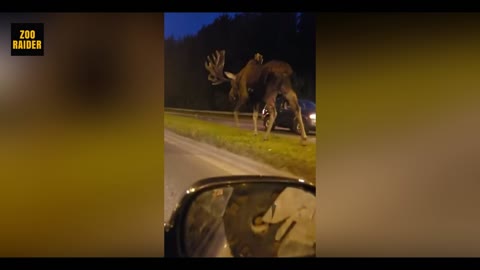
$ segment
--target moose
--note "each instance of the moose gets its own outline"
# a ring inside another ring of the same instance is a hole
[[[225,50],[220,51],[216,50],[212,57],[207,56],[207,62],[205,62],[205,67],[209,73],[208,78],[212,85],[218,85],[229,81],[231,85],[229,96],[230,101],[236,101],[234,109],[234,118],[236,126],[239,126],[238,114],[241,107],[250,99],[253,103],[253,113],[254,135],[258,135],[257,126],[258,114],[261,103],[265,103],[267,108],[270,112],[270,120],[263,140],[269,140],[271,130],[277,114],[275,103],[278,94],[283,95],[288,102],[291,109],[295,114],[300,126],[302,143],[306,142],[307,136],[305,131],[298,99],[296,94],[292,87],[291,78],[293,74],[293,70],[289,64],[283,61],[275,60],[271,60],[263,65],[263,56],[257,52],[237,74],[224,71],[225,57]]]

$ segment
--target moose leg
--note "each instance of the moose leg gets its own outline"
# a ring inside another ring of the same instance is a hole
[[[237,92],[238,100],[234,110],[234,115],[235,123],[237,128],[241,126],[239,124],[238,113],[241,107],[245,104],[248,99],[248,90],[247,85],[245,79],[241,79],[237,84],[236,86],[232,84],[232,88],[231,92],[236,90],[237,90]]]
[[[254,105],[253,110],[253,119],[254,131],[254,135],[257,135],[258,134],[257,125],[258,115],[259,107],[260,103],[259,105],[258,103]]]
[[[230,102],[234,102],[236,99],[236,94],[233,88],[232,88],[229,93],[229,100]]]
[[[301,112],[301,108],[299,105],[297,95],[292,91],[288,91],[288,92],[284,94],[284,95],[288,102],[292,111],[294,112],[297,120],[300,126],[302,142],[305,142],[307,139],[306,131],[305,130],[302,116]]]
[[[266,132],[264,136],[264,140],[268,140],[270,136],[270,134],[272,127],[277,115],[277,113],[275,105],[275,101],[277,96],[277,92],[270,88],[270,92],[267,88],[267,92],[270,93],[267,97],[265,101],[267,110],[270,112],[270,116],[269,114],[270,119]]]
[[[234,111],[234,118],[236,127],[240,127],[239,123],[238,114],[240,109],[246,102],[248,98],[248,95],[242,95],[240,92],[239,98],[235,106]]]

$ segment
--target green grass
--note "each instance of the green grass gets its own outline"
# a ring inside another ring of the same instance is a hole
[[[205,142],[230,151],[265,163],[279,169],[286,170],[298,176],[310,181],[315,182],[315,157],[316,145],[310,143],[303,146],[300,143],[300,138],[290,138],[278,136],[272,133],[269,141],[263,141],[263,134],[261,131],[258,136],[253,136],[253,130],[246,130],[234,128],[193,118],[167,114],[166,112],[164,120],[165,127],[181,135],[200,141]]]

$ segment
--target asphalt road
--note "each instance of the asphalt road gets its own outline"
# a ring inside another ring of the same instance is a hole
[[[234,123],[233,112],[231,116],[222,116],[193,114],[189,113],[171,112],[165,112],[167,113],[184,116],[193,117],[203,120],[217,123],[222,124],[228,126],[235,127],[235,121]],[[276,127],[272,134],[279,136],[294,138],[299,136],[286,128]],[[239,124],[240,128],[253,131],[253,119],[251,118],[239,117]],[[312,132],[308,134],[308,141],[311,143],[316,143],[316,132]],[[260,118],[257,123],[258,127],[257,127],[260,134],[266,132],[263,126],[263,122]]]
[[[204,143],[201,143],[176,134],[169,130],[165,129],[164,145],[165,175],[165,208],[164,217],[168,221],[175,206],[180,199],[182,195],[190,185],[199,180],[210,177],[234,175],[252,175],[257,174],[295,177],[290,173],[278,170],[270,166],[229,152]]]

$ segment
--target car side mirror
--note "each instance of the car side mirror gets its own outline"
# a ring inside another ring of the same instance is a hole
[[[177,257],[315,257],[315,212],[316,208],[315,191],[315,185],[304,180],[279,177],[255,176],[229,176],[223,177],[209,178],[198,182],[189,188],[174,212],[169,223],[165,225],[166,255]],[[172,252],[167,251],[174,248]]]

